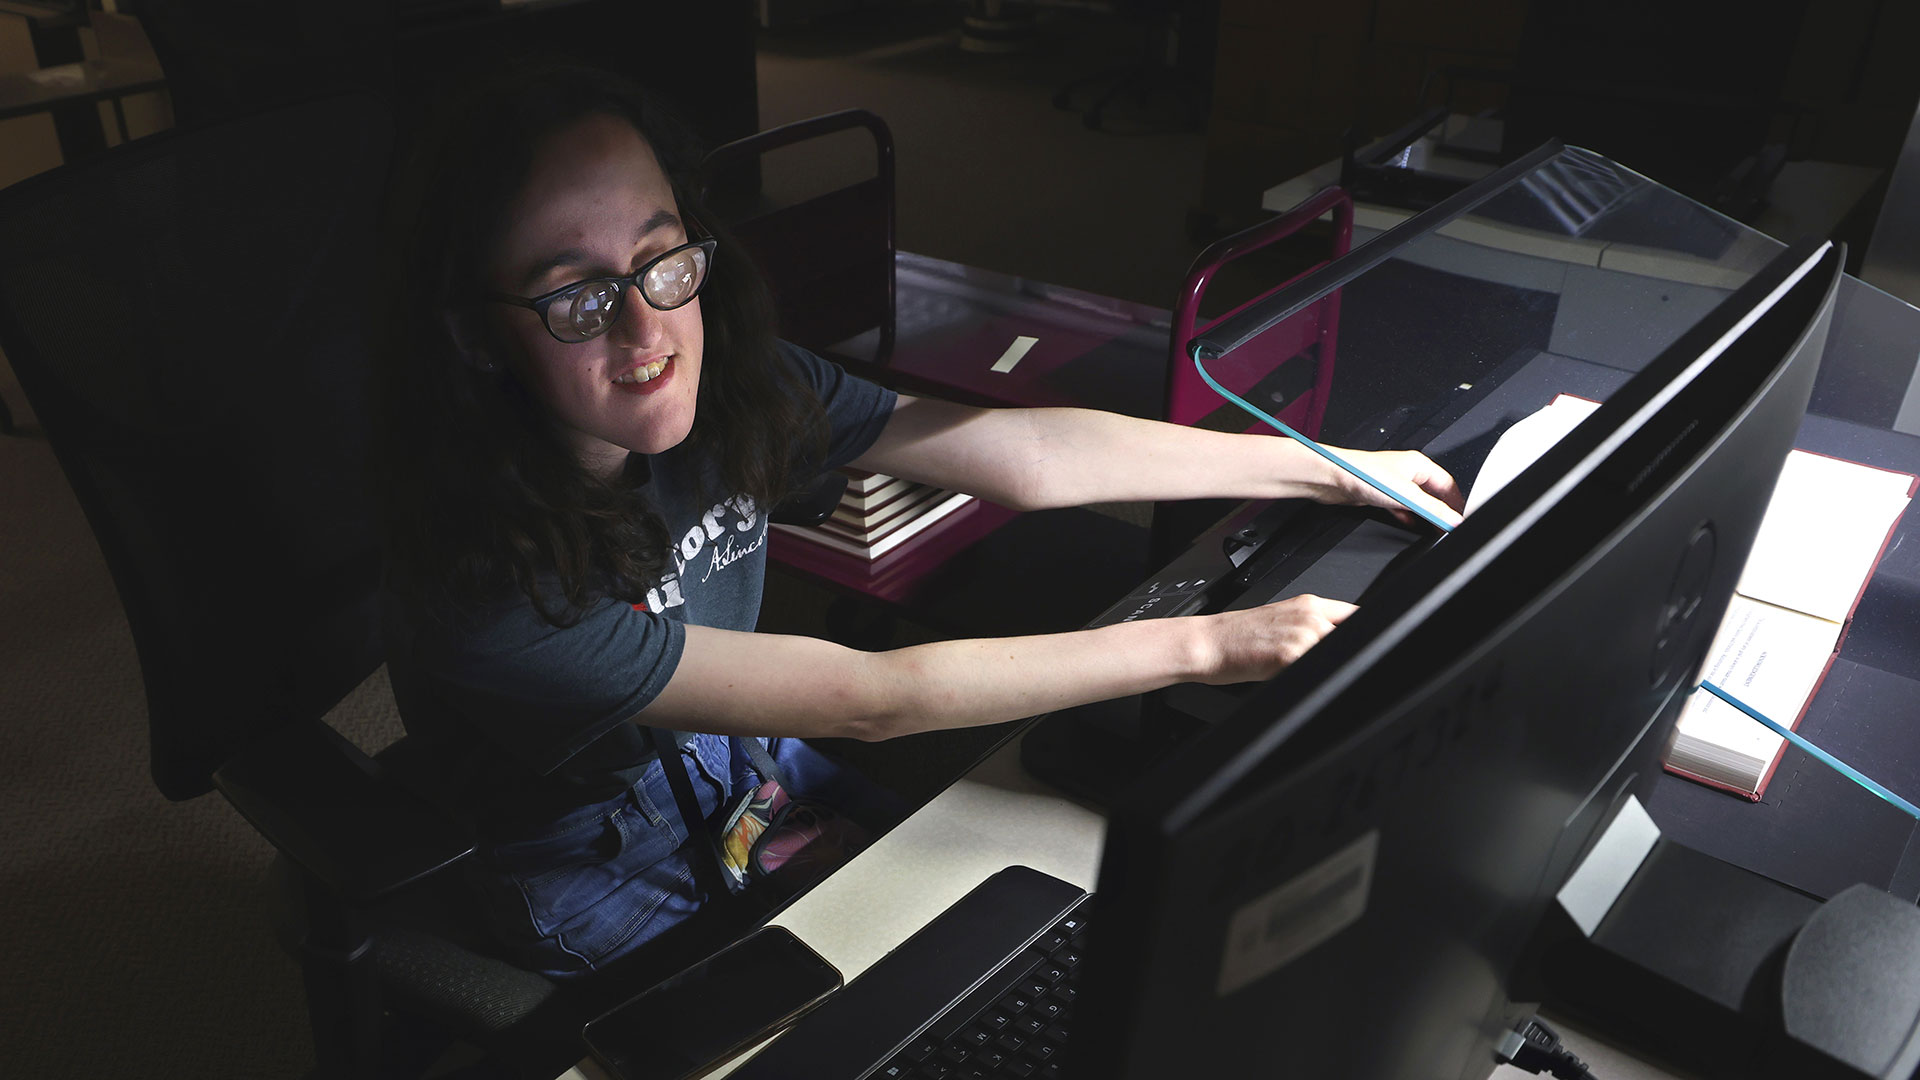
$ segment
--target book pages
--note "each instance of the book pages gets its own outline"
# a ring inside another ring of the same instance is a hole
[[[1709,650],[1704,678],[1778,723],[1791,726],[1811,696],[1839,640],[1843,625],[1736,594]],[[1727,703],[1704,691],[1696,691],[1684,706],[1667,759],[1669,765],[1750,794],[1754,794],[1786,741]]]
[[[1838,622],[1846,619],[1890,531],[1907,506],[1913,477],[1797,450],[1789,454],[1752,551],[1736,588],[1741,594]]]
[[[1555,445],[1598,407],[1598,403],[1561,394],[1554,402],[1512,425],[1498,440],[1483,463],[1465,505],[1464,513],[1469,515]]]

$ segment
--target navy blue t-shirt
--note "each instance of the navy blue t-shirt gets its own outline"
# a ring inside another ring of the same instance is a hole
[[[593,603],[572,627],[553,627],[516,591],[453,623],[418,627],[389,660],[395,693],[409,734],[432,742],[489,821],[509,829],[615,796],[637,780],[654,756],[643,731],[629,721],[663,690],[680,660],[687,623],[743,631],[754,630],[761,606],[768,531],[766,508],[720,489],[712,464],[679,447],[648,457],[646,491],[675,545],[671,566],[646,594],[644,609],[607,597]],[[797,367],[825,408],[831,435],[822,470],[846,464],[872,446],[893,410],[895,394],[784,341],[780,353]]]

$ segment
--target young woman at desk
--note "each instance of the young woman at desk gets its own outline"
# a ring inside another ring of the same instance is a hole
[[[797,792],[860,814],[882,804],[868,785],[798,740],[819,735],[876,740],[934,728],[989,724],[1193,680],[1227,683],[1268,678],[1328,634],[1351,605],[1304,595],[1258,609],[1036,637],[948,641],[869,654],[811,638],[754,632],[763,588],[767,507],[823,470],[849,464],[1028,509],[1127,500],[1306,497],[1328,503],[1381,504],[1382,498],[1288,439],[1215,433],[1075,409],[984,410],[894,394],[774,338],[764,293],[696,200],[680,144],[638,91],[600,75],[556,69],[523,74],[479,94],[427,154],[406,214],[414,235],[393,293],[400,298],[383,411],[397,624],[390,669],[409,732],[436,750],[473,795],[483,843],[468,867],[503,940],[523,965],[559,976],[598,970],[699,908],[695,841],[645,730],[693,732],[680,750],[701,812],[717,831],[761,779],[742,744],[759,738]],[[1460,498],[1451,479],[1419,453],[1350,453],[1455,521]]]

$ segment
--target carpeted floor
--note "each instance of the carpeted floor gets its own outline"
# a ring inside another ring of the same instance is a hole
[[[278,1077],[304,1072],[312,1057],[297,970],[272,941],[261,891],[270,850],[216,795],[179,805],[162,800],[147,776],[143,699],[132,643],[103,560],[10,372],[0,366],[0,391],[28,431],[0,442],[0,823],[4,823],[0,905],[12,923],[0,980],[0,1057],[8,1074],[21,1076]],[[957,8],[934,5],[767,37],[760,70],[763,125],[857,104],[877,109],[892,123],[899,143],[900,239],[903,248],[1165,307],[1195,249],[1184,236],[1184,215],[1199,189],[1201,134],[1111,136],[1088,131],[1049,102],[1056,84],[1130,58],[1136,44],[1104,23],[1077,15],[1049,24],[1042,48],[1024,56],[978,56],[957,50]],[[379,746],[400,730],[382,675],[337,708],[333,720],[364,746]],[[823,595],[795,582],[774,582],[765,625],[804,631],[818,626]],[[900,760],[929,777],[966,750],[965,741],[933,738],[899,747]]]

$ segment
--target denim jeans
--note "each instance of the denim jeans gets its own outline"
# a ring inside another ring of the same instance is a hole
[[[655,761],[629,789],[613,799],[577,809],[526,835],[483,840],[468,864],[467,875],[479,891],[496,936],[517,964],[556,977],[579,975],[602,969],[698,910],[704,900],[689,859],[709,857],[693,848],[698,836],[680,817],[664,768]],[[823,801],[878,830],[893,824],[903,809],[892,795],[792,737],[762,740],[794,793]],[[726,737],[697,734],[681,753],[703,814],[717,831],[736,798],[762,782],[746,758]]]

